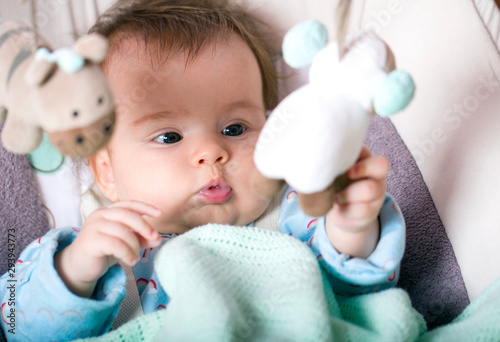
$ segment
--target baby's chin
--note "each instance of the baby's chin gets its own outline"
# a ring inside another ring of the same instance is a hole
[[[212,219],[207,219],[203,220],[199,219],[201,220],[197,220],[175,224],[168,224],[157,222],[152,223],[152,227],[159,233],[162,234],[169,235],[173,234],[180,235],[189,231],[194,228],[203,226],[209,224],[217,224],[234,225],[231,220],[219,219],[218,220]]]
[[[208,204],[204,203],[200,205],[198,202],[185,208],[180,209],[176,212],[156,219],[148,218],[148,221],[156,231],[162,234],[182,234],[194,228],[210,224],[217,224],[237,226],[246,226],[253,222],[261,216],[270,203],[270,199],[248,198],[242,202],[236,195],[223,204]]]
[[[218,211],[198,213],[193,213],[188,219],[175,224],[170,223],[170,224],[158,222],[150,222],[155,230],[162,234],[175,234],[179,235],[187,232],[194,228],[203,226],[209,224],[216,224],[238,226],[246,226],[254,221],[262,214],[263,210],[257,214],[251,215],[248,212],[243,215],[238,215],[234,212],[230,213],[226,213]]]
[[[158,233],[166,235],[170,235],[174,234],[176,235],[180,235],[187,232],[193,228],[195,227],[190,227],[178,225],[174,226],[156,225],[152,226]]]

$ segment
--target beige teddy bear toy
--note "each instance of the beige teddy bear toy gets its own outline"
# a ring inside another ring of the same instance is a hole
[[[111,90],[98,64],[103,61],[107,52],[107,42],[103,37],[96,35],[85,36],[76,41],[72,48],[64,48],[51,52],[46,48],[40,48],[35,54],[32,48],[35,35],[31,29],[18,22],[7,21],[0,24],[0,123],[5,121],[2,132],[1,140],[5,149],[18,154],[26,154],[35,150],[42,141],[43,131],[47,132],[50,141],[62,154],[72,157],[85,157],[95,152],[106,144],[111,135],[114,122],[114,105]]]

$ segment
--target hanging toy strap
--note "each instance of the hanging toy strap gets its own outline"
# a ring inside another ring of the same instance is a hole
[[[97,19],[98,18],[100,14],[98,1],[97,0],[93,0],[93,4],[95,17],[96,21]]]
[[[81,29],[78,29],[77,24],[77,17],[79,17],[74,14],[79,12],[75,10],[75,6],[72,1],[67,1],[68,14],[70,19],[71,26],[73,39],[75,41],[77,40],[82,36]],[[92,8],[93,6],[94,16],[95,16],[94,21],[96,21],[100,14],[98,0],[92,0],[91,2]],[[77,4],[79,3],[78,1]]]
[[[33,51],[36,52],[39,46],[38,35],[38,29],[36,7],[36,2],[35,0],[31,0],[31,5],[30,3],[31,11],[31,17],[33,28]]]
[[[337,39],[339,55],[339,61],[343,57],[346,52],[346,48],[345,44],[348,28],[349,19],[351,4],[351,0],[339,0],[339,1],[336,13],[337,25]]]
[[[30,13],[32,26],[33,34],[33,44],[32,49],[33,53],[35,53],[39,47],[38,32],[37,16],[36,1],[34,0],[21,0],[21,4],[24,4],[29,1],[30,3]]]

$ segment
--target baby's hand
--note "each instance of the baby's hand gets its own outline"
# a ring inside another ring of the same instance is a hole
[[[61,277],[69,289],[74,293],[83,297],[90,297],[97,281],[118,260],[132,267],[139,259],[139,249],[144,248],[150,248],[157,247],[161,242],[161,237],[146,221],[143,216],[158,217],[161,211],[145,203],[133,201],[123,201],[114,203],[109,206],[96,210],[86,220],[80,232],[71,245],[65,248],[55,256],[55,266]]]
[[[333,246],[341,253],[356,257],[368,257],[373,251],[378,243],[380,228],[378,222],[378,216],[385,199],[385,179],[390,167],[388,160],[382,156],[372,156],[368,148],[364,147],[361,152],[357,163],[347,172],[347,176],[354,181],[347,188],[335,195],[335,203],[333,207],[326,215],[326,232]]]

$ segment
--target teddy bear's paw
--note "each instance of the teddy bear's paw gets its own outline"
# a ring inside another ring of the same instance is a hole
[[[16,154],[27,154],[35,150],[40,144],[42,140],[42,131],[37,127],[26,124],[20,120],[10,115],[6,120],[2,131],[1,140],[5,149]]]

